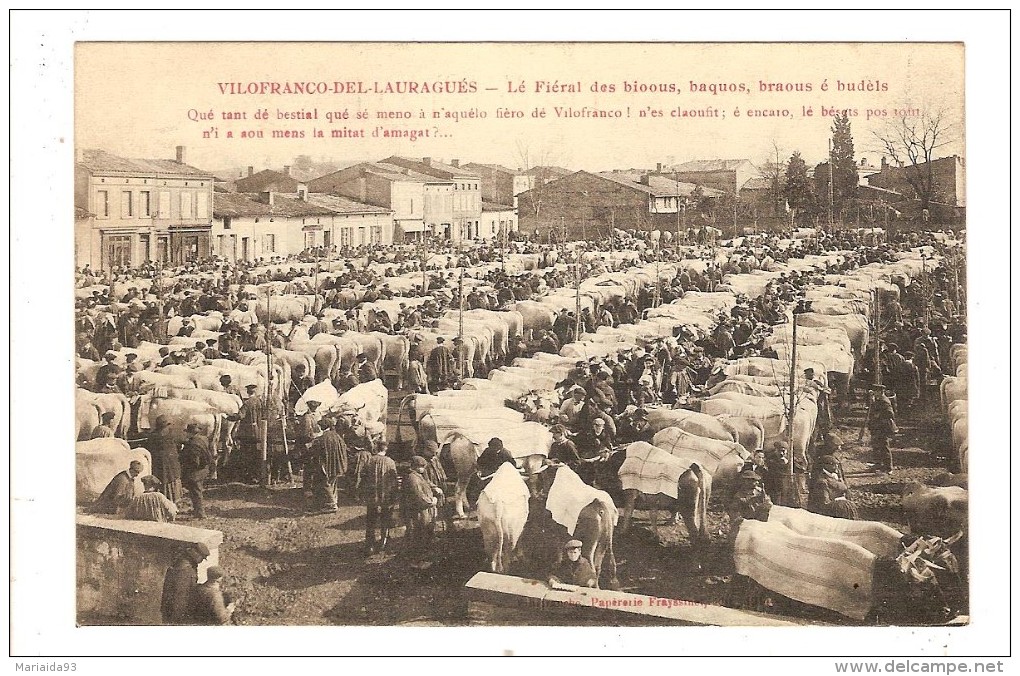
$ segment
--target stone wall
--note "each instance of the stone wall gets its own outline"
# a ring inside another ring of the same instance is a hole
[[[76,519],[77,529],[77,620],[79,625],[115,624],[120,625],[161,625],[160,608],[164,576],[167,570],[182,550],[196,543],[204,543],[212,554],[198,566],[198,582],[205,582],[205,573],[209,566],[218,565],[218,549],[223,539],[223,532],[167,523],[102,518],[79,514]]]

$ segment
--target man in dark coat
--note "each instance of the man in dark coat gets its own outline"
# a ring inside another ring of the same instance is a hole
[[[165,574],[161,603],[162,622],[167,625],[185,625],[189,623],[189,614],[195,590],[197,586],[197,566],[210,555],[210,551],[204,543],[195,543],[181,552]]]
[[[107,438],[111,438],[115,436],[114,430],[112,428],[112,424],[116,414],[111,411],[106,411],[101,414],[101,424],[95,427],[90,434],[90,439]]]
[[[379,378],[378,371],[374,364],[368,361],[367,355],[362,353],[357,356],[358,364],[358,378],[361,383],[367,383]]]
[[[99,512],[112,514],[117,513],[125,509],[133,498],[141,494],[136,483],[136,479],[143,472],[143,465],[141,461],[135,460],[130,462],[129,468],[115,475],[94,504],[95,510]]]
[[[491,477],[499,468],[503,463],[508,462],[512,465],[516,465],[512,456],[504,447],[502,440],[496,437],[494,437],[489,440],[487,447],[478,458],[477,462],[478,474],[482,477]]]
[[[444,338],[438,337],[436,346],[430,353],[427,359],[426,368],[430,381],[430,390],[435,391],[447,388],[455,376],[455,360],[452,352],[446,344]]]
[[[308,460],[305,465],[305,481],[310,481],[314,499],[321,510],[328,512],[336,512],[338,508],[337,496],[340,479],[347,473],[347,446],[334,425],[324,420],[320,424],[323,432],[312,440],[308,448]]]
[[[402,486],[401,512],[407,525],[406,550],[409,556],[417,561],[426,557],[434,537],[438,501],[443,492],[441,488],[431,483],[424,475],[429,462],[419,455],[411,458],[411,469]]]
[[[211,463],[209,444],[208,439],[202,435],[198,424],[190,423],[186,429],[188,436],[180,452],[180,463],[182,474],[182,486],[189,491],[193,506],[193,517],[197,519],[206,518],[204,507],[204,482],[208,476]]]
[[[371,455],[358,467],[357,480],[362,500],[367,507],[365,550],[369,554],[376,552],[376,531],[381,528],[381,540],[378,551],[384,551],[388,543],[389,531],[392,526],[392,507],[397,496],[398,478],[396,466],[393,460],[387,456],[385,447],[381,445],[372,451]]]
[[[549,577],[550,587],[558,583],[573,585],[581,587],[597,587],[597,575],[592,565],[581,553],[583,545],[582,541],[573,539],[564,544],[564,557],[553,569]]]
[[[200,625],[229,625],[235,606],[234,602],[226,603],[220,585],[225,572],[218,566],[210,566],[206,572],[207,582],[197,585],[192,596],[189,612],[189,624]]]
[[[159,416],[156,421],[146,445],[151,454],[152,460],[152,472],[161,482],[161,489],[164,495],[171,501],[175,503],[181,499],[182,493],[181,470],[179,456],[180,444],[175,441],[170,433],[170,421],[164,416]]]
[[[880,385],[875,385],[873,390],[867,418],[867,425],[871,438],[871,445],[874,457],[873,462],[875,469],[882,471],[891,471],[893,466],[890,439],[898,432],[892,403],[884,393],[884,388]]]

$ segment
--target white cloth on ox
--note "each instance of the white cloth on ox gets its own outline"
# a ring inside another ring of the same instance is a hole
[[[163,390],[165,397],[165,388],[156,388],[152,394],[144,394],[140,396],[138,403],[138,409],[137,428],[141,431],[151,429],[152,426],[149,413],[152,400],[159,390]]]
[[[611,509],[613,524],[617,521],[618,513],[611,498],[605,491],[599,490],[587,484],[569,467],[561,466],[556,469],[557,474],[549,491],[545,506],[550,512],[554,521],[563,526],[573,535],[581,511],[594,501],[599,501]]]
[[[495,503],[503,502],[513,503],[522,499],[526,507],[530,496],[529,488],[518,470],[507,463],[503,463],[497,470],[490,481],[480,493]]]
[[[645,442],[636,442],[629,445],[626,450],[626,458],[620,468],[619,475],[623,490],[636,490],[645,495],[662,494],[674,499],[678,498],[678,480],[690,467],[691,463],[672,455],[668,452]]]
[[[320,401],[320,405],[318,411],[323,412],[327,410],[337,402],[340,395],[330,381],[327,379],[306,390],[295,404],[295,415],[302,415],[308,411],[307,402],[310,400]]]
[[[816,514],[804,509],[776,506],[769,511],[769,522],[781,523],[795,532],[806,536],[831,539],[844,540],[861,546],[877,556],[897,557],[902,552],[900,541],[903,534],[897,530],[877,521],[866,521],[837,518]]]
[[[750,578],[766,588],[797,601],[828,609],[857,620],[864,620],[873,604],[873,575],[876,556],[865,548],[848,541],[801,535],[778,521],[763,522],[746,518],[740,525],[735,541],[733,554],[736,573]]]

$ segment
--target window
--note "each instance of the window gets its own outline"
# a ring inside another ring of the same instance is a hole
[[[305,241],[304,245],[305,249],[310,249],[315,247],[315,232],[305,232]]]
[[[181,219],[193,218],[192,193],[189,191],[182,191],[180,194],[180,215]]]
[[[159,194],[159,201],[158,216],[162,219],[171,219],[171,191],[161,191]]]
[[[225,230],[229,230],[231,229],[232,221],[231,217],[227,216],[223,218],[223,229]]]
[[[266,234],[264,240],[264,253],[275,253],[275,234]]]
[[[110,215],[109,210],[109,192],[106,190],[99,190],[97,193],[97,199],[96,208],[98,217],[109,218]]]
[[[121,204],[121,217],[126,218],[133,217],[133,193],[130,191],[122,191]]]
[[[208,193],[202,192],[197,192],[197,212],[196,216],[199,218],[208,218]]]
[[[151,217],[151,195],[150,191],[141,191],[140,194],[139,206],[140,216],[145,217]]]
[[[414,201],[412,197],[410,200],[410,204],[409,213],[413,213],[414,211]]]

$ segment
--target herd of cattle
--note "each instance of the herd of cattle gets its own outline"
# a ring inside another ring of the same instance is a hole
[[[584,259],[605,262],[606,272],[583,279],[578,289],[557,289],[497,310],[448,310],[436,326],[400,336],[368,331],[308,334],[314,322],[346,317],[347,311],[323,306],[322,295],[292,292],[326,283],[334,272],[307,269],[306,278],[247,287],[258,301],[229,313],[210,312],[189,318],[196,330],[187,338],[175,336],[183,318],[170,319],[169,345],[186,347],[219,335],[225,319],[245,324],[274,323],[287,347],[244,354],[242,362],[220,359],[159,367],[166,346],[150,342],[117,352],[121,364],[133,353],[148,366],[135,372],[138,395],[133,402],[122,394],[89,391],[100,365],[79,358],[76,407],[78,499],[82,503],[92,500],[134,458],[152,467],[147,450],[128,446],[128,434],[143,436],[158,417],[166,417],[181,439],[188,424],[198,424],[220,457],[232,452],[232,425],[243,403],[239,393],[254,383],[256,395],[284,404],[296,366],[318,383],[303,394],[294,411],[301,415],[309,398],[322,402],[319,411],[350,415],[368,435],[387,435],[388,381],[403,389],[411,341],[415,336],[426,357],[442,337],[462,336],[464,373],[458,389],[406,396],[402,404],[416,432],[418,447],[434,441],[454,469],[456,514],[466,515],[468,482],[475,476],[478,454],[497,435],[522,469],[503,465],[477,498],[477,514],[491,570],[503,573],[515,557],[549,555],[528,550],[532,543],[525,534],[537,494],[564,535],[579,539],[604,584],[614,586],[617,575],[613,541],[621,509],[625,529],[636,504],[662,505],[682,515],[695,550],[708,542],[707,511],[712,494],[726,496],[752,451],[791,441],[793,456],[807,462],[818,419],[818,401],[802,375],[808,367],[839,396],[847,397],[868,345],[877,307],[892,300],[939,259],[929,247],[903,251],[894,260],[826,274],[846,260],[839,251],[769,262],[747,274],[727,274],[713,292],[690,291],[676,301],[648,309],[639,321],[584,334],[554,354],[542,352],[508,361],[510,343],[549,331],[560,312],[635,299],[640,291],[674,279],[685,268],[703,271],[710,260],[726,261],[734,252],[724,246],[712,250],[691,248],[690,259],[648,264],[634,251],[585,251]],[[797,314],[796,365],[791,369],[793,350],[792,312],[765,340],[777,358],[749,357],[718,362],[721,373],[697,411],[651,407],[648,420],[655,437],[623,447],[613,458],[625,497],[620,506],[605,492],[587,484],[569,468],[545,463],[553,439],[547,422],[564,396],[557,388],[578,361],[615,355],[685,331],[699,339],[712,334],[720,315],[736,306],[739,294],[755,299],[772,283],[793,272],[818,274],[818,282],[805,288],[811,311]],[[738,572],[781,594],[862,620],[873,608],[878,594],[872,585],[877,559],[902,555],[899,532],[876,522],[848,522],[776,506],[768,522],[744,523],[735,540],[734,558]],[[955,376],[945,380],[941,392],[961,470],[967,471],[966,346],[954,347]],[[428,296],[410,295],[424,275],[414,272],[385,278],[396,297],[357,305],[364,288],[349,289],[361,323],[380,311],[395,321],[403,309],[424,303]],[[497,266],[517,275],[559,266],[554,252],[509,255],[505,263],[480,264],[464,271],[464,291],[485,285],[482,275]],[[381,377],[340,394],[333,386],[337,374],[355,368],[360,354],[373,363]],[[104,412],[112,412],[116,438],[87,440]],[[114,283],[111,312],[129,286],[148,288],[153,280],[138,278]],[[456,256],[438,256],[429,262],[436,268],[454,269]],[[508,363],[476,378],[475,365]],[[527,414],[507,405],[524,400],[532,402]],[[791,408],[789,398],[791,373],[797,395]],[[224,387],[222,375],[231,375],[231,387]],[[84,298],[91,288],[76,290]]]

